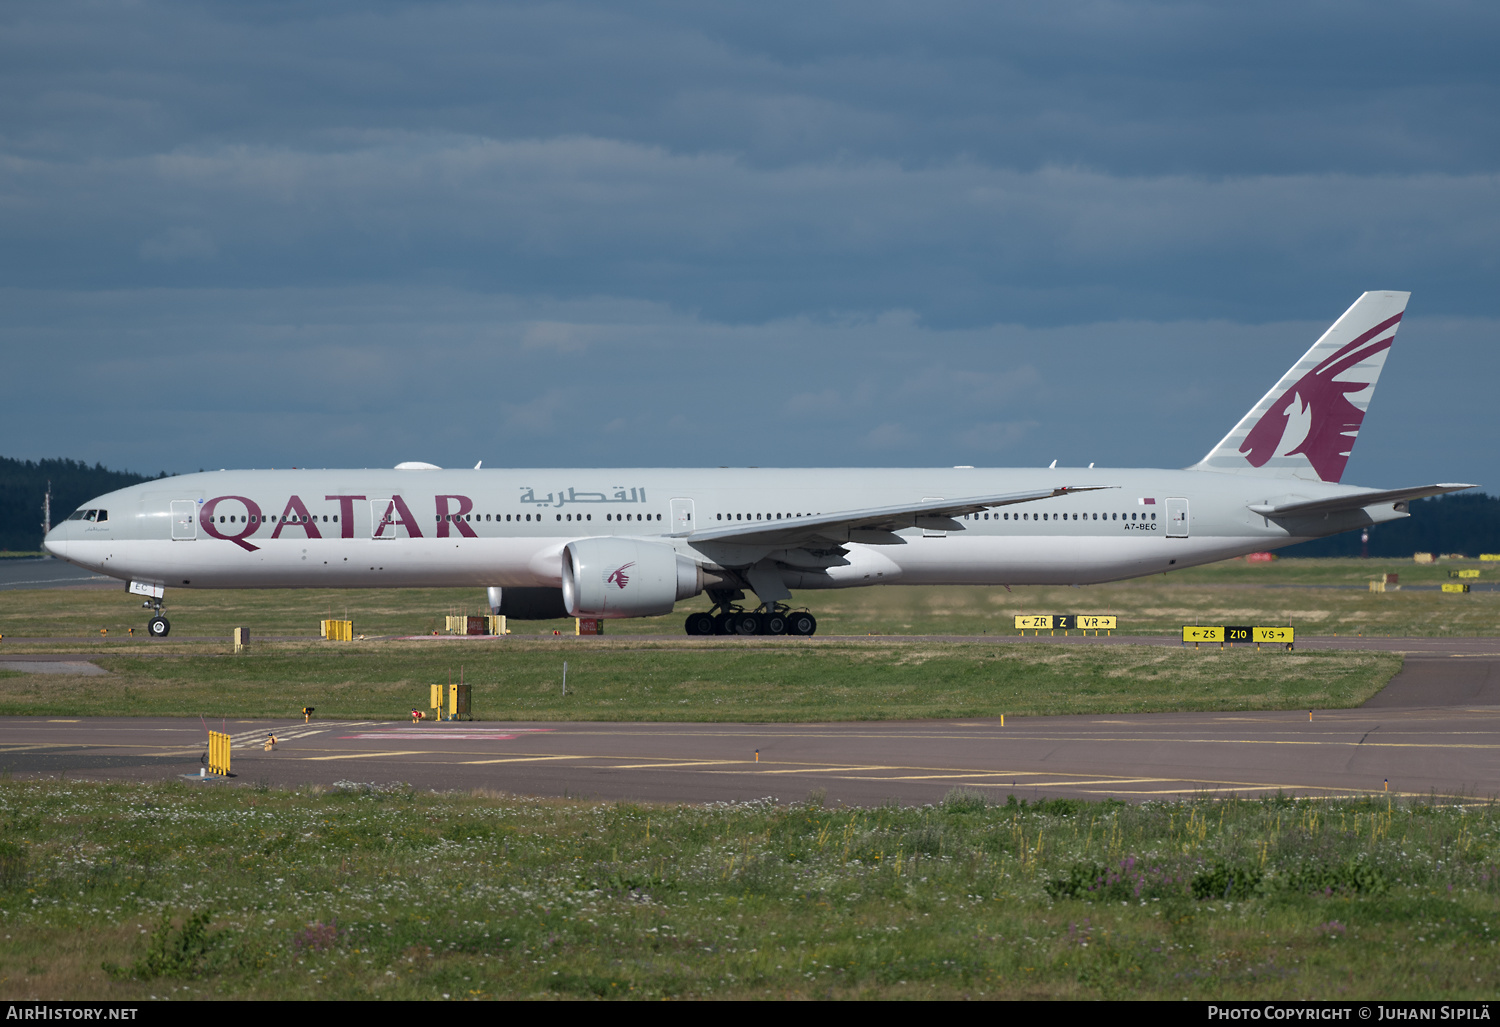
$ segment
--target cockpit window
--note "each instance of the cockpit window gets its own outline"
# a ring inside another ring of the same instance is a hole
[[[97,513],[97,522],[106,522],[108,519],[108,511],[104,509],[100,509]]]
[[[98,513],[98,510],[88,510],[86,513],[85,520],[91,522],[95,521]]]
[[[69,521],[83,520],[88,512],[87,510],[79,509],[72,513],[68,518]]]

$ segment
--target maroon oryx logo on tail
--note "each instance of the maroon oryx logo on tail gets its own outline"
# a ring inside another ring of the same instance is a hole
[[[1326,358],[1274,401],[1238,447],[1252,466],[1261,467],[1276,455],[1304,454],[1322,481],[1339,482],[1365,413],[1346,398],[1369,387],[1370,382],[1336,380],[1339,374],[1391,347],[1394,334],[1370,343],[1371,339],[1396,326],[1403,316],[1399,313],[1367,331]],[[1308,425],[1305,437],[1288,451],[1278,452],[1286,437],[1289,422],[1294,415]]]
[[[618,568],[608,575],[605,583],[617,585],[622,590],[626,588],[630,579],[625,573],[627,569],[634,566],[636,562],[630,562]]]

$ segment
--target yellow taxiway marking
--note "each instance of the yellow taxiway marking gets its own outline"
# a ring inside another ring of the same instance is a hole
[[[423,750],[414,751],[384,751],[362,752],[316,757],[299,757],[309,761],[324,761],[359,758],[374,758],[407,755],[428,755],[429,751]]]
[[[671,762],[628,764],[607,766],[599,769],[673,769],[683,767],[712,766],[725,765],[756,765],[750,760],[714,760],[687,762]]]
[[[869,777],[849,776],[843,779],[854,780],[873,780],[884,781],[966,779],[989,777],[1005,777],[1016,778],[1041,775],[1041,771],[988,771],[978,769],[970,771],[956,771],[938,774]],[[905,769],[905,768],[861,768],[848,768],[854,770]]]
[[[896,767],[855,765],[851,766],[831,766],[814,764],[808,766],[779,770],[762,770],[754,772],[763,775],[802,773],[837,773],[851,771],[898,770],[907,768]]]
[[[1117,779],[1087,780],[1081,781],[1049,781],[1045,782],[1031,781],[1023,782],[1024,786],[1030,788],[1094,785],[1118,785],[1148,783],[1159,783],[1179,780],[1175,778],[1121,778]],[[999,783],[987,781],[972,781],[975,785],[990,787],[1008,787]]]
[[[534,762],[556,760],[570,760],[608,758],[589,755],[547,755],[543,756],[514,757],[493,759],[460,761],[461,765],[474,765],[491,764]]]

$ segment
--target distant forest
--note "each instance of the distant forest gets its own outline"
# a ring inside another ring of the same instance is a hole
[[[101,494],[152,479],[146,475],[110,470],[99,464],[93,466],[67,459],[47,459],[39,461],[22,461],[0,457],[0,550],[23,551],[40,551],[42,538],[43,501],[49,479],[52,486],[52,520],[55,525],[88,500]],[[167,477],[164,471],[156,477]]]
[[[52,517],[54,525],[94,496],[151,479],[151,476],[113,470],[65,459],[21,461],[0,457],[0,550],[33,551],[41,549],[42,500],[50,479],[53,491]],[[1500,497],[1468,492],[1412,502],[1410,518],[1370,528],[1369,557],[1410,557],[1414,552],[1459,553],[1475,558],[1480,552],[1500,552]],[[1284,557],[1358,557],[1361,552],[1360,532],[1356,531],[1279,550]]]

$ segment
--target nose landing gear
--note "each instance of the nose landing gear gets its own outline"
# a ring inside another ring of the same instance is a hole
[[[143,608],[154,610],[154,615],[148,622],[148,634],[153,638],[166,638],[170,631],[170,622],[162,615],[163,605],[162,599],[154,599],[142,603]]]

